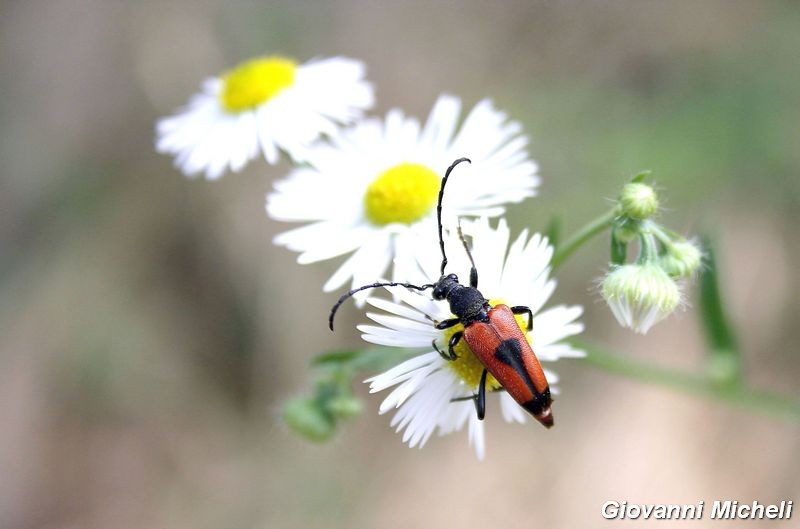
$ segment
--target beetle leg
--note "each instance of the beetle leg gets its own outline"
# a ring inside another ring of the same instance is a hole
[[[437,353],[439,353],[442,358],[448,361],[451,361],[455,358],[451,358],[449,354],[439,348],[436,342],[435,338],[432,342],[432,346]]]
[[[457,318],[450,319],[444,320],[435,324],[435,328],[438,330],[443,330],[451,327],[457,325],[461,321]]]
[[[459,402],[466,401],[470,400],[474,402],[477,400],[477,394],[472,394],[474,395],[459,397],[450,398],[450,402]],[[498,388],[487,388],[486,392],[500,392],[505,391],[505,388],[500,387]]]
[[[483,420],[485,416],[485,405],[486,385],[487,371],[485,368],[482,373],[478,389],[478,393],[475,397],[475,404],[476,408],[477,416],[479,420]]]
[[[448,344],[448,351],[450,360],[456,360],[458,357],[454,349],[463,336],[463,331],[456,331],[451,337]]]
[[[533,327],[533,316],[532,311],[529,307],[525,306],[515,306],[511,307],[512,313],[516,315],[521,314],[527,314],[528,318],[527,331],[530,332]]]

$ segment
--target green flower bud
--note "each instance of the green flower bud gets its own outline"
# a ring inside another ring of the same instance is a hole
[[[649,218],[657,212],[659,206],[657,196],[655,190],[649,185],[637,182],[631,182],[624,186],[619,198],[619,202],[622,214],[632,219],[639,220],[643,220]]]
[[[345,418],[351,418],[359,415],[363,408],[360,400],[351,395],[340,395],[331,400],[327,404],[327,409],[332,413],[338,417]]]
[[[702,252],[693,242],[685,241],[672,242],[666,246],[667,252],[659,258],[659,265],[672,277],[677,279],[690,277],[699,269],[702,263]]]
[[[329,414],[322,410],[313,398],[300,396],[291,399],[284,405],[283,412],[283,417],[288,426],[297,433],[310,440],[320,442],[328,440],[333,434],[335,430],[333,418]]]
[[[673,279],[655,263],[650,262],[642,264],[630,264],[614,267],[601,282],[601,293],[619,324],[644,335],[654,324],[670,315],[681,303],[681,290]]]

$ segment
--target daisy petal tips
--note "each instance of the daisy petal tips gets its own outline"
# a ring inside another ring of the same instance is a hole
[[[380,405],[380,413],[394,411],[391,423],[410,447],[422,447],[434,433],[445,435],[467,426],[469,441],[481,460],[485,453],[484,421],[478,420],[472,398],[477,392],[483,366],[462,339],[455,348],[459,358],[453,361],[446,360],[429,345],[434,341],[445,348],[451,335],[464,328],[460,325],[438,331],[432,323],[453,317],[446,302],[433,300],[425,295],[396,288],[398,300],[392,301],[371,297],[366,302],[382,312],[366,314],[375,323],[358,327],[365,341],[386,346],[428,348],[420,354],[368,380],[371,393],[392,389]],[[485,218],[462,226],[471,239],[482,293],[493,304],[528,305],[533,313],[533,326],[527,337],[540,361],[551,362],[563,358],[584,356],[584,352],[564,343],[565,338],[582,332],[583,326],[579,320],[583,309],[578,306],[558,306],[542,309],[555,289],[555,281],[549,277],[552,248],[538,233],[530,237],[524,231],[510,244],[509,230],[503,219],[494,229]],[[500,413],[507,422],[525,422],[526,412],[507,394],[493,377],[487,379],[488,401],[496,394]],[[429,282],[437,273],[441,255],[434,244],[417,250],[418,268],[412,282]],[[460,277],[469,277],[469,263],[463,251],[459,253],[460,241],[451,234],[446,240],[450,262],[447,272],[454,272]],[[555,373],[545,370],[552,392],[557,393]],[[518,321],[523,332],[527,331],[527,322],[521,315]]]
[[[461,101],[457,98],[443,94],[437,101],[424,125],[396,110],[390,111],[384,119],[368,119],[342,131],[328,144],[317,143],[307,154],[308,167],[296,169],[285,179],[276,183],[274,192],[267,196],[266,211],[269,216],[280,221],[306,224],[277,236],[274,242],[299,253],[299,263],[309,263],[351,254],[322,288],[327,292],[339,289],[350,281],[354,287],[384,276],[395,256],[411,252],[416,244],[415,229],[422,228],[426,238],[434,238],[437,195],[444,171],[455,159],[465,156],[472,160],[472,165],[462,164],[453,174],[446,199],[445,216],[452,219],[456,216],[497,216],[503,213],[505,204],[518,202],[535,195],[540,181],[536,163],[527,155],[527,138],[521,134],[521,126],[499,111],[487,100],[478,103],[468,114],[459,128]],[[395,265],[392,280],[405,280],[403,269]],[[362,305],[366,296],[357,296],[356,301]]]
[[[340,125],[350,124],[374,104],[373,87],[364,80],[365,67],[360,61],[339,57],[315,60],[300,65],[292,59],[276,56],[268,56],[247,60],[221,76],[204,81],[201,92],[191,98],[188,105],[172,116],[161,119],[157,124],[156,149],[160,152],[175,155],[175,166],[188,176],[204,173],[207,179],[218,179],[228,170],[238,172],[261,152],[269,164],[278,163],[280,151],[284,151],[296,161],[302,161],[309,146],[322,135],[334,135]]]

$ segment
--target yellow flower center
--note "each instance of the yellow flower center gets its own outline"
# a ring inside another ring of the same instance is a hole
[[[251,109],[265,102],[284,89],[291,86],[294,82],[297,65],[293,60],[277,56],[271,56],[247,60],[222,75],[223,87],[219,95],[220,102],[224,109],[231,113],[236,113]]]
[[[469,388],[477,389],[484,367],[463,338],[462,338],[454,348],[458,358],[452,361],[446,363]],[[459,324],[443,331],[444,336],[441,342],[445,348],[453,334],[464,329],[463,325]],[[528,317],[526,313],[521,315],[515,315],[518,324],[525,334],[530,343],[531,337],[527,332]],[[487,376],[487,390],[499,390],[502,386],[490,372]],[[493,306],[506,303],[500,299],[492,299],[488,302]]]
[[[404,162],[390,168],[381,173],[369,186],[364,198],[364,204],[366,216],[373,224],[382,225],[393,223],[411,224],[424,216],[435,206],[438,194],[440,179],[439,175],[429,167],[416,163]]]

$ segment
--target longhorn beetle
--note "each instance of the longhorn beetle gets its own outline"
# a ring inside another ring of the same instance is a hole
[[[438,196],[437,209],[438,234],[442,257],[440,278],[436,283],[420,285],[398,282],[378,282],[353,289],[342,296],[332,308],[329,317],[329,326],[332,331],[336,312],[345,301],[356,293],[364,290],[386,286],[399,286],[418,291],[432,290],[432,297],[436,300],[447,300],[454,318],[434,323],[436,329],[442,330],[461,324],[465,329],[455,332],[450,338],[446,352],[441,350],[433,340],[433,348],[446,360],[454,361],[458,358],[454,348],[463,339],[484,367],[481,377],[477,395],[468,398],[474,399],[478,418],[484,419],[487,372],[491,373],[508,393],[525,409],[548,429],[554,424],[551,408],[552,401],[549,386],[540,363],[514,315],[527,314],[527,330],[531,331],[533,314],[528,306],[491,305],[478,289],[478,273],[468,245],[459,227],[458,234],[471,263],[469,286],[460,285],[456,274],[445,274],[447,260],[442,232],[442,203],[446,183],[453,169],[462,162],[472,162],[467,158],[459,158],[451,164],[442,180]]]

